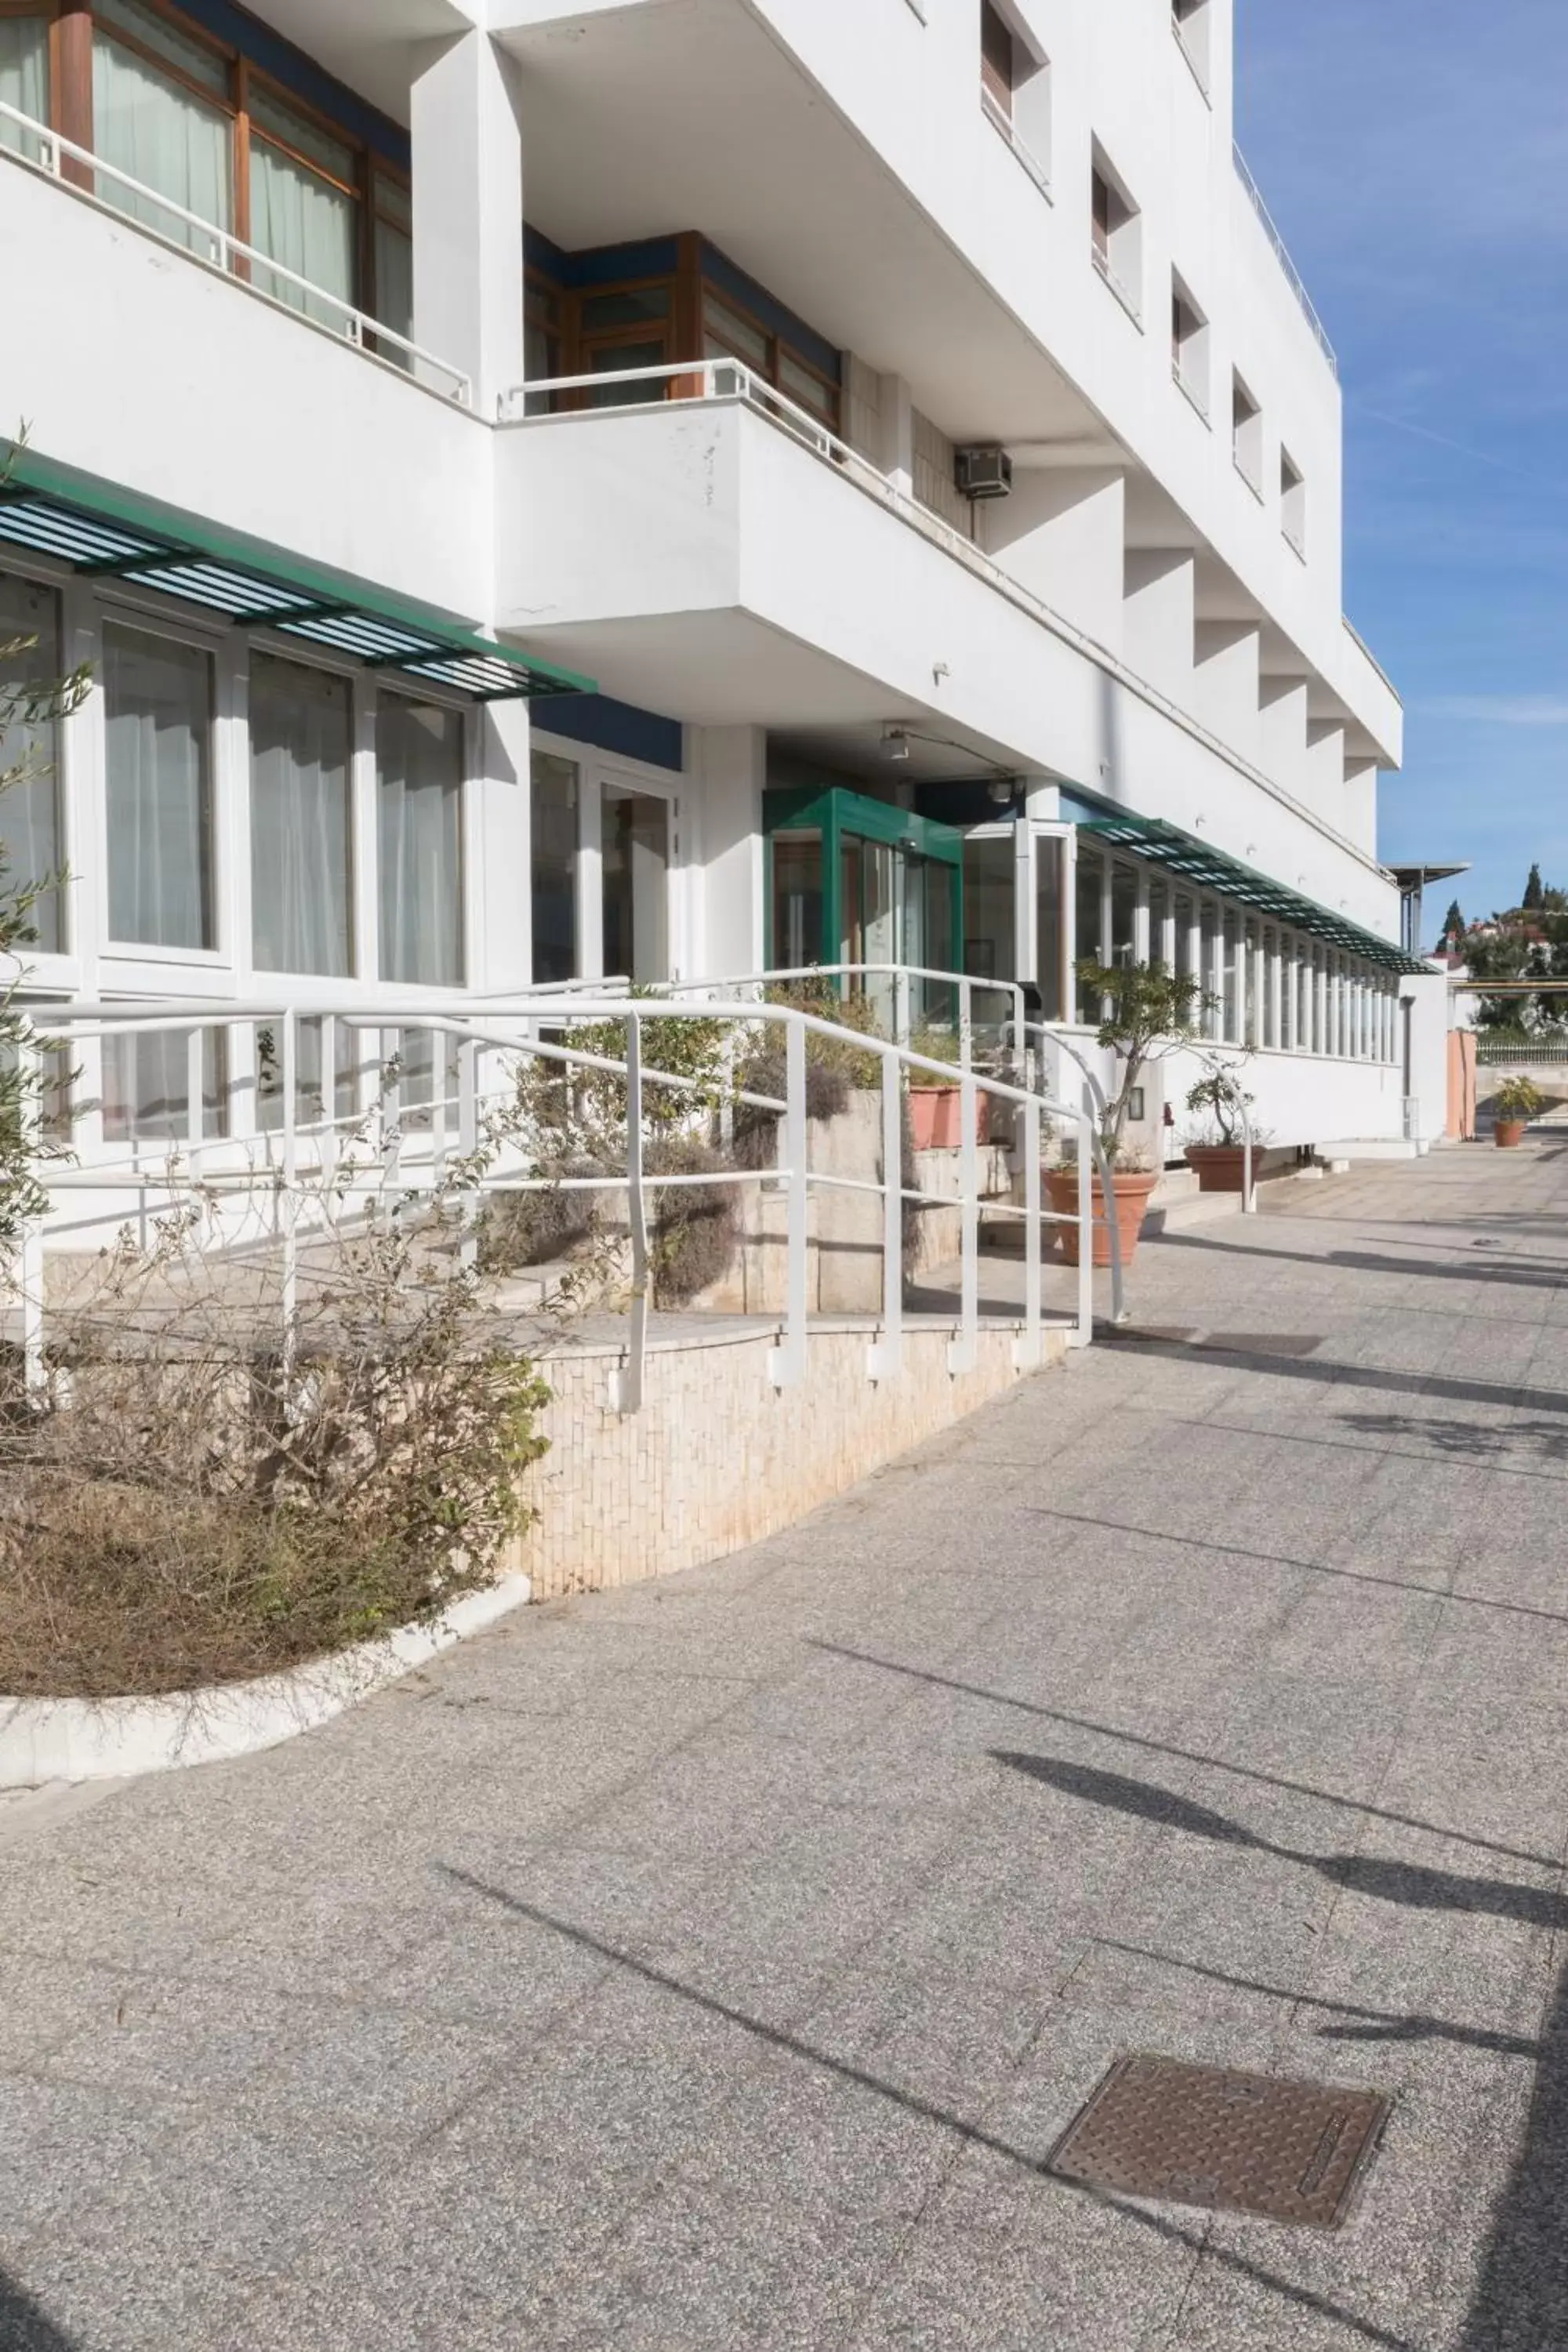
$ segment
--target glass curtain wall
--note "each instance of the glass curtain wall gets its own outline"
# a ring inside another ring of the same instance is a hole
[[[641,983],[658,982],[668,978],[668,807],[663,798],[607,785],[604,788],[602,846],[604,908],[604,972]]]
[[[1058,837],[1037,833],[1034,841],[1037,939],[1037,982],[1040,994],[1043,1020],[1057,1021],[1064,1015],[1063,939],[1062,925],[1064,842]]]
[[[1080,841],[1078,852],[1075,891],[1075,924],[1077,961],[1104,961],[1106,944],[1101,939],[1105,863],[1100,852],[1085,849]],[[1097,1025],[1101,1016],[1100,998],[1079,979],[1075,986],[1079,1023]]]

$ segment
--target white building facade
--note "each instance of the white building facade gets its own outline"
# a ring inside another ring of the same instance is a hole
[[[813,962],[901,962],[1022,983],[1068,1036],[1095,1015],[1072,978],[1078,958],[1159,957],[1204,982],[1210,1039],[1248,1050],[1260,1118],[1281,1144],[1430,1139],[1445,1124],[1422,1038],[1442,999],[1400,950],[1398,891],[1376,861],[1376,776],[1401,757],[1399,701],[1341,611],[1341,403],[1332,352],[1231,144],[1232,0],[0,0],[0,227],[15,331],[0,352],[0,428],[30,427],[0,492],[0,639],[36,635],[39,673],[90,664],[93,690],[47,746],[56,771],[0,810],[14,867],[69,877],[47,900],[28,987],[46,999],[389,1003],[614,974],[689,983]],[[88,1143],[158,1136],[181,1094],[187,1045],[175,1027],[83,1056],[79,1116]],[[234,1123],[259,1049],[240,1024],[204,1048],[209,1130]]]

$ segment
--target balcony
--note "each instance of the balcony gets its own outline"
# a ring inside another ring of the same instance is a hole
[[[1204,795],[1205,808],[1244,807],[1258,791],[1323,835],[1331,829],[1107,647],[1086,635],[817,421],[735,361],[716,360],[523,385],[504,402],[497,454],[498,629],[566,667],[594,672],[605,691],[700,726],[863,727],[916,712],[943,740],[1016,771],[1051,773],[1104,788],[1121,768]]]
[[[489,594],[489,435],[474,415],[463,371],[35,120],[0,105],[0,245],[9,258],[12,315],[36,323],[6,346],[9,419],[28,418],[39,454],[227,528],[464,616],[484,616]]]

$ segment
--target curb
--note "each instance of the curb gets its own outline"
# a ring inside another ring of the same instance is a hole
[[[307,1666],[251,1681],[156,1696],[80,1699],[0,1699],[0,1790],[147,1774],[242,1757],[279,1744],[321,1725],[530,1601],[531,1579],[517,1573],[457,1601],[428,1624],[409,1625]]]

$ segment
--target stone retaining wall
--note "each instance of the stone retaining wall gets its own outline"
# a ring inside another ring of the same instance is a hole
[[[1015,1385],[1014,1326],[983,1328],[975,1370],[955,1378],[947,1369],[951,1325],[906,1328],[900,1376],[875,1384],[866,1375],[872,1326],[812,1332],[805,1377],[795,1387],[778,1391],[770,1381],[771,1330],[667,1345],[648,1353],[643,1410],[623,1418],[608,1403],[608,1380],[620,1350],[573,1350],[541,1364],[555,1396],[542,1421],[552,1449],[530,1475],[529,1492],[540,1516],[510,1564],[530,1575],[538,1599],[626,1584],[696,1565],[775,1532]],[[1067,1335],[1056,1328],[1044,1334],[1047,1365],[1062,1360]]]

